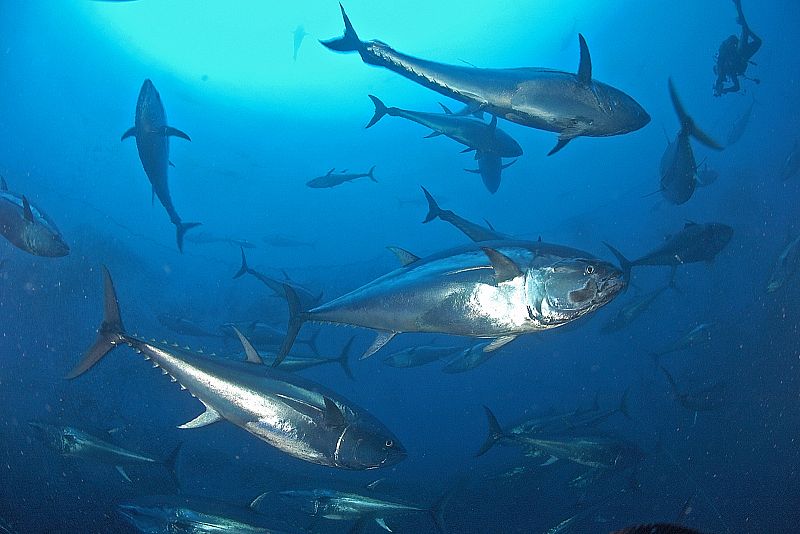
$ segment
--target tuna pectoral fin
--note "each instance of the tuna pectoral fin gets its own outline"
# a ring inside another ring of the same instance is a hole
[[[501,440],[505,435],[505,434],[492,411],[486,406],[484,406],[487,418],[489,428],[488,431],[488,435],[485,441],[475,456],[477,457],[481,456],[491,449],[493,445]]]
[[[181,253],[183,252],[183,245],[185,233],[189,230],[202,224],[203,223],[193,222],[187,223],[179,222],[175,224],[176,228],[176,236],[177,244],[178,248]]]
[[[513,335],[503,336],[495,339],[489,343],[483,348],[483,352],[491,352],[496,350],[515,340],[517,336]]]
[[[232,328],[242,344],[245,352],[247,362],[262,365],[263,361],[261,357],[258,352],[249,340],[241,333],[237,327],[232,326]]]
[[[76,378],[88,370],[110,351],[118,345],[124,332],[113,282],[107,269],[103,265],[102,269],[104,284],[104,316],[94,344],[88,349],[83,358],[69,373],[65,378],[70,379]]]
[[[188,141],[191,141],[191,138],[184,132],[176,128],[169,126],[165,126],[163,134],[166,136],[173,136],[182,138]]]
[[[424,221],[423,220],[423,224],[429,222],[434,219],[441,215],[442,211],[435,200],[425,187],[422,187],[422,191],[424,192],[426,199],[428,203],[428,212]]]
[[[125,131],[121,137],[121,141],[122,141],[130,137],[135,137],[136,135],[136,130],[135,126],[134,126]]]
[[[284,292],[289,308],[289,320],[286,337],[273,362],[272,367],[277,367],[285,358],[291,349],[303,323],[306,321],[306,314],[301,310],[299,297],[294,289],[290,286],[286,284],[282,284]]]
[[[206,410],[201,414],[192,420],[176,427],[182,429],[191,429],[203,427],[223,419],[221,415],[217,411],[206,405]]]
[[[383,529],[389,532],[393,532],[386,523],[384,518],[375,518],[375,523]]]
[[[34,218],[30,204],[27,198],[23,194],[22,198],[23,206],[23,215],[25,220],[30,223],[34,223]]]
[[[116,465],[115,467],[116,469],[119,473],[127,482],[132,483],[132,481],[121,465]]]
[[[414,263],[420,259],[419,257],[408,251],[399,247],[390,246],[386,248],[388,248],[397,258],[404,267]]]
[[[547,156],[551,156],[558,152],[566,146],[574,137],[569,137],[559,136],[558,140],[554,148],[548,152]]]
[[[375,339],[368,349],[362,355],[360,359],[365,359],[373,355],[392,339],[393,337],[397,335],[397,332],[387,331],[379,331]]]
[[[342,5],[340,3],[340,7],[345,26],[345,30],[343,36],[339,38],[332,39],[325,41],[320,41],[320,43],[329,49],[339,52],[345,52],[360,51],[363,49],[363,45],[355,31]]]

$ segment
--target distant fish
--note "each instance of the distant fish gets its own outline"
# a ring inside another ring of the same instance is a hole
[[[434,198],[425,187],[421,187],[428,203],[428,212],[423,223],[427,223],[437,218],[449,223],[458,229],[474,242],[489,241],[511,239],[511,236],[495,231],[494,229],[485,227],[467,220],[448,210],[441,209]]]
[[[298,25],[294,31],[292,32],[293,36],[293,60],[296,61],[300,47],[302,43],[305,36],[309,35],[305,30],[303,25]]]
[[[631,261],[626,258],[615,248],[609,244],[605,244],[617,258],[623,270],[628,274],[632,267],[642,265],[665,266],[677,266],[690,263],[703,262],[711,262],[729,243],[733,235],[733,227],[720,223],[712,223],[700,224],[692,222],[687,222],[682,230],[667,239],[665,243],[638,259]]]
[[[280,280],[267,276],[249,267],[244,250],[245,249],[241,249],[241,266],[239,270],[233,277],[235,279],[243,276],[249,274],[257,279],[267,286],[277,297],[286,298],[285,286],[292,287],[303,306],[310,306],[319,302],[322,297],[322,293],[315,295],[311,293],[308,289],[288,279]]]
[[[262,241],[269,246],[283,248],[297,248],[301,247],[316,248],[316,243],[299,240],[288,236],[277,234],[263,236]]]
[[[398,368],[411,368],[425,365],[442,359],[462,351],[462,347],[423,346],[414,346],[392,353],[382,359],[383,363],[391,367]]]
[[[188,349],[156,343],[125,332],[113,283],[107,270],[103,267],[104,299],[104,315],[96,340],[66,378],[75,379],[96,365],[107,353],[121,346],[129,346],[203,404],[205,411],[179,427],[186,429],[200,428],[225,419],[292,457],[315,464],[353,470],[365,470],[391,466],[405,459],[406,451],[394,435],[376,418],[346,399],[311,381],[267,367],[245,362],[223,362],[205,357]],[[238,335],[246,351],[252,349],[252,344],[242,335]]]
[[[662,523],[658,523],[654,524],[646,524],[633,526],[612,532],[611,534],[704,534],[699,531],[694,529],[678,525]]]
[[[105,440],[73,427],[54,425],[36,422],[29,422],[30,426],[36,431],[36,436],[62,456],[85,459],[115,466],[122,477],[130,483],[131,480],[125,471],[123,466],[146,464],[164,464],[179,487],[175,468],[181,445],[176,446],[166,459],[162,461],[150,456],[135,452],[113,444]]]
[[[183,335],[197,337],[224,337],[223,334],[211,332],[199,325],[186,318],[171,314],[161,313],[156,316],[161,325],[176,333]]]
[[[662,365],[660,368],[664,374],[670,385],[672,391],[673,399],[686,409],[694,412],[711,411],[721,408],[724,404],[722,396],[725,388],[725,384],[721,382],[715,384],[709,387],[694,391],[685,391],[681,390],[671,374]]]
[[[362,358],[375,353],[398,333],[407,332],[439,333],[493,339],[484,349],[488,352],[499,348],[521,335],[563,326],[602,307],[618,295],[627,285],[616,267],[585,252],[557,245],[524,241],[488,241],[448,250],[423,258],[398,248],[394,251],[404,266],[336,299],[310,309],[302,309],[299,298],[291,287],[285,287],[290,313],[288,335],[279,353],[279,359],[289,351],[303,323],[310,321],[358,326],[378,331],[376,339]]]
[[[356,179],[364,177],[370,178],[374,182],[378,183],[373,174],[375,166],[372,166],[367,173],[347,173],[346,170],[338,173],[334,174],[335,168],[331,168],[326,175],[315,178],[307,182],[306,185],[311,188],[331,188]]]
[[[142,165],[151,183],[153,194],[158,197],[176,228],[176,236],[178,248],[182,253],[184,236],[188,230],[202,223],[183,223],[172,202],[168,184],[169,150],[169,136],[176,136],[190,141],[189,135],[168,125],[163,105],[159,94],[150,80],[146,79],[141,88],[137,102],[135,116],[135,124],[122,135],[122,140],[134,136]]]
[[[229,237],[222,237],[206,232],[198,233],[191,234],[186,237],[186,240],[198,244],[205,244],[222,243],[249,249],[255,249],[256,245],[244,239],[240,239]]]
[[[485,153],[477,156],[478,169],[463,169],[471,173],[480,174],[483,182],[487,190],[492,194],[496,193],[499,188],[501,181],[501,172],[505,169],[516,163],[516,159],[504,164],[502,162],[502,158],[496,155],[489,153]]]
[[[238,340],[237,330],[244,334],[252,343],[258,346],[270,346],[274,347],[279,346],[285,337],[286,333],[266,323],[258,321],[249,321],[251,322],[227,323],[220,325],[219,330],[226,336]],[[298,343],[306,344],[315,354],[319,354],[316,342],[319,331],[314,331],[311,337],[307,339],[298,340]]]
[[[623,134],[640,129],[650,121],[650,117],[639,104],[622,91],[593,79],[590,53],[583,36],[579,34],[580,62],[577,74],[542,68],[491,69],[442,64],[405,55],[377,40],[366,42],[360,40],[343,8],[340,5],[345,27],[344,36],[321,42],[325,47],[337,52],[358,52],[364,63],[386,68],[427,88],[466,104],[471,110],[481,110],[522,125],[558,133],[558,142],[549,154],[557,152],[571,140],[579,136],[602,137]]]
[[[9,191],[4,178],[0,175],[0,233],[14,246],[33,255],[47,257],[62,257],[68,255],[70,250],[59,230],[49,216],[36,206],[30,203],[26,196],[15,193]]]
[[[701,167],[698,168],[696,173],[697,185],[704,187],[713,184],[717,180],[719,176],[719,172],[712,168],[705,162]]]
[[[745,111],[740,117],[736,119],[728,133],[726,141],[726,146],[731,146],[740,140],[744,134],[750,121],[755,103],[756,102],[754,97]]]
[[[711,339],[713,323],[701,323],[694,327],[684,334],[658,351],[650,352],[657,364],[661,356],[675,352],[685,350],[700,345],[704,345],[710,343]]]
[[[486,352],[485,349],[489,342],[484,342],[476,344],[461,351],[462,352],[452,359],[442,368],[442,372],[452,374],[464,372],[472,370],[486,362],[499,351]]]
[[[692,118],[688,115],[680,101],[671,79],[669,79],[669,91],[672,102],[679,119],[681,127],[674,141],[669,143],[662,157],[660,165],[660,190],[663,196],[670,202],[674,204],[683,204],[690,199],[696,187],[696,180],[697,166],[690,141],[690,136],[713,149],[719,150],[723,148],[696,126]]]
[[[116,505],[118,514],[140,532],[150,534],[169,534],[173,533],[198,534],[226,533],[233,534],[306,534],[307,531],[296,528],[256,511],[257,506],[265,495],[259,496],[247,507],[227,503],[200,497],[191,497],[184,495],[158,495],[139,498]]]
[[[783,288],[788,281],[797,271],[800,266],[800,233],[799,235],[794,239],[783,249],[776,262],[767,285],[767,292],[775,292]]]
[[[784,161],[781,172],[781,179],[785,181],[793,177],[800,169],[800,141],[795,140],[794,145]]]
[[[670,284],[640,296],[630,301],[620,308],[616,315],[607,320],[601,328],[601,333],[609,333],[618,331],[628,326],[649,309],[652,304],[669,288],[675,287],[670,279]]]

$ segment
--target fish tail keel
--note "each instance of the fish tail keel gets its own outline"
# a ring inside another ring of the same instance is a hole
[[[66,375],[65,379],[73,379],[85,373],[109,352],[116,347],[123,341],[124,331],[117,298],[113,282],[107,269],[104,265],[102,269],[104,286],[104,316],[94,343],[86,352],[82,360]]]
[[[500,426],[498,421],[492,411],[488,407],[484,406],[487,418],[489,429],[487,438],[479,450],[475,455],[477,457],[481,456],[487,452],[498,442],[504,437],[504,432]]]
[[[425,195],[426,199],[428,203],[428,212],[425,219],[423,220],[423,224],[431,221],[435,219],[441,215],[442,211],[438,204],[434,198],[425,187],[422,187],[422,190]]]
[[[195,222],[184,223],[182,222],[175,222],[176,230],[176,234],[177,244],[178,248],[181,253],[183,252],[183,245],[185,233],[189,230],[196,227],[201,225],[203,223]]]
[[[273,362],[272,367],[277,367],[289,353],[300,330],[303,324],[307,319],[307,313],[301,310],[299,297],[293,288],[287,284],[283,284],[284,289],[289,309],[289,319],[286,337],[282,345]]]
[[[356,51],[361,52],[364,50],[364,43],[360,40],[353,27],[343,7],[340,2],[340,7],[345,27],[344,33],[341,37],[319,42],[329,49],[338,52],[352,52]]]
[[[368,95],[372,101],[375,107],[374,113],[371,119],[365,128],[369,128],[375,124],[388,113],[388,109],[382,101],[377,97],[373,95]]]

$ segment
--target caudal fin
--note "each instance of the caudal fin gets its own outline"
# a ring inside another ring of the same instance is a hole
[[[104,286],[104,316],[94,343],[86,352],[82,360],[66,375],[65,379],[74,379],[87,371],[120,343],[124,330],[121,318],[116,293],[108,269],[103,265],[102,270]]]
[[[176,488],[180,489],[180,481],[177,472],[176,468],[179,455],[183,442],[179,442],[166,458],[164,461],[164,464],[168,470],[175,484]]]
[[[241,253],[241,266],[239,270],[233,277],[233,279],[239,278],[245,274],[249,271],[249,267],[247,263],[245,252],[243,247],[240,247]]]
[[[337,361],[338,361],[344,372],[351,380],[354,380],[354,376],[352,372],[351,368],[349,364],[350,353],[352,345],[356,336],[352,336],[342,349],[341,354]]]
[[[672,102],[679,119],[681,126],[681,131],[690,135],[706,146],[716,150],[722,150],[723,147],[701,130],[697,126],[692,118],[688,114],[682,104],[675,89],[672,79],[670,77],[669,82],[669,91]]]
[[[439,497],[430,509],[430,515],[436,529],[439,534],[446,534],[447,531],[444,520],[444,508],[451,495],[450,490]]]
[[[438,217],[443,213],[441,209],[432,195],[428,191],[425,187],[421,187],[424,193],[428,203],[428,212],[425,219],[423,220],[423,224],[429,222]]]
[[[301,340],[297,342],[307,345],[316,356],[320,355],[317,344],[317,340],[319,335],[319,330],[317,329],[312,332],[311,336],[307,339]]]
[[[367,175],[372,181],[377,183],[378,182],[374,176],[374,172],[375,166],[373,165],[369,170],[367,174]]]
[[[617,249],[611,245],[607,242],[603,242],[606,247],[611,251],[620,263],[620,268],[622,269],[624,278],[628,282],[630,278],[630,273],[634,263],[629,260]]]
[[[377,97],[373,95],[368,95],[372,101],[375,107],[374,113],[371,119],[365,128],[369,128],[375,124],[384,116],[388,114],[389,108]]]
[[[364,47],[364,43],[362,43],[355,31],[343,7],[340,2],[340,7],[345,27],[344,33],[341,37],[323,41],[321,39],[320,43],[329,49],[339,52],[346,52],[361,51]]]
[[[185,233],[189,230],[202,224],[203,223],[193,222],[187,223],[179,222],[175,224],[176,228],[176,235],[178,248],[181,253],[183,252],[183,245]]]
[[[283,361],[290,351],[301,328],[306,319],[306,314],[301,309],[299,297],[293,288],[287,284],[283,284],[283,286],[289,309],[289,320],[286,337],[282,345],[273,362],[272,367],[276,367]]]
[[[475,456],[481,456],[491,449],[493,445],[501,440],[505,435],[496,418],[493,413],[488,407],[484,406],[487,418],[489,428],[488,431],[488,435],[485,441]]]

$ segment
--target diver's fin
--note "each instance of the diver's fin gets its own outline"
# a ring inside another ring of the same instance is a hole
[[[554,148],[548,152],[547,156],[551,156],[558,152],[566,146],[574,137],[569,137],[559,136],[558,140]]]
[[[373,355],[392,339],[393,337],[397,335],[397,332],[387,331],[378,331],[377,335],[375,339],[368,349],[362,355],[359,359],[365,359]]]
[[[434,219],[440,216],[442,212],[436,201],[432,195],[428,191],[425,187],[421,187],[424,193],[428,204],[428,212],[424,221],[423,220],[423,224],[429,222]]]
[[[587,44],[583,35],[579,33],[580,59],[577,75],[578,82],[586,86],[590,86],[592,79],[592,67],[590,53]]]
[[[232,328],[242,344],[245,351],[246,358],[246,362],[256,364],[263,365],[263,360],[256,349],[252,344],[239,330],[236,326],[232,326]]]
[[[375,107],[375,110],[373,116],[365,128],[369,128],[379,121],[381,118],[387,114],[389,110],[381,100],[377,97],[373,95],[368,95],[372,101]]]
[[[125,131],[121,137],[121,141],[122,141],[130,137],[135,137],[136,135],[136,127],[134,126]]]
[[[116,469],[119,473],[127,482],[132,483],[132,481],[121,465],[116,465],[115,467]]]
[[[344,52],[361,51],[364,47],[364,43],[360,41],[343,7],[340,2],[340,7],[345,27],[344,33],[341,38],[336,38],[319,42],[329,49],[339,52]]]
[[[327,396],[323,396],[324,404],[324,421],[326,426],[330,428],[341,428],[345,426],[346,422],[343,413],[336,403]]]
[[[65,379],[74,379],[88,370],[109,352],[121,343],[124,332],[116,294],[111,277],[104,265],[102,269],[104,286],[104,316],[94,344],[88,349],[83,358],[67,375]]]
[[[240,247],[241,251],[241,266],[239,270],[233,277],[233,279],[239,278],[248,272],[249,268],[246,260],[246,256],[243,247]]]
[[[399,247],[390,246],[386,247],[397,257],[403,267],[407,266],[419,260],[420,258],[412,253]]]
[[[488,423],[488,435],[484,443],[475,455],[476,457],[481,456],[491,449],[493,445],[501,440],[505,435],[505,434],[495,416],[489,408],[484,405]]]
[[[182,138],[188,141],[191,141],[191,138],[184,132],[176,128],[169,126],[165,126],[163,134],[166,136],[173,136]]]
[[[223,419],[217,411],[206,405],[206,410],[201,414],[195,418],[177,427],[181,429],[193,429],[203,427],[211,424]]]
[[[22,198],[23,206],[23,214],[24,218],[27,222],[34,223],[34,218],[30,204],[27,198],[23,194]]]
[[[489,259],[494,271],[497,284],[517,278],[523,274],[519,267],[516,263],[505,255],[490,247],[480,247]]]
[[[491,352],[496,350],[504,346],[512,341],[516,339],[517,335],[510,335],[506,336],[502,336],[495,339],[489,343],[483,348],[483,352]]]
[[[721,150],[724,148],[709,136],[697,127],[693,120],[686,111],[679,98],[671,77],[668,82],[670,97],[681,124],[681,133],[687,133],[692,136],[700,142],[710,148],[717,150]]]

